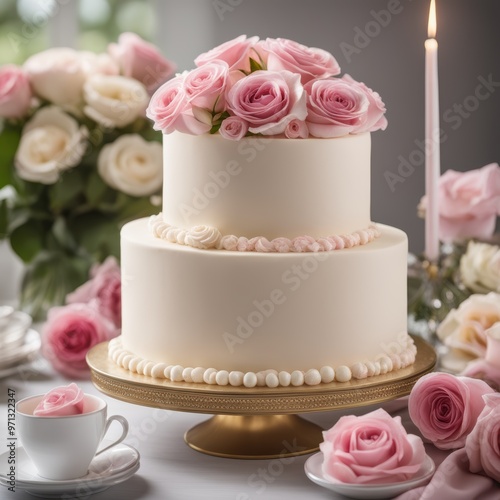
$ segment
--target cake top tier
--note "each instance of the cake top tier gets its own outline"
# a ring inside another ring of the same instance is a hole
[[[179,74],[161,86],[153,95],[146,114],[154,121],[154,128],[168,134],[174,131],[195,135],[218,134],[228,139],[239,140],[246,136],[259,135],[292,138],[330,138],[375,131],[386,127],[385,108],[380,95],[348,75],[339,77],[341,70],[333,55],[323,49],[307,47],[296,42],[282,38],[261,40],[242,35],[195,58],[196,69]]]

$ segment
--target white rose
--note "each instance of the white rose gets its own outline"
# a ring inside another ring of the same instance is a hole
[[[149,102],[149,97],[145,87],[139,82],[131,78],[120,76],[101,75],[97,74],[89,78],[84,85],[84,96],[85,102],[84,113],[92,119],[101,124],[109,128],[119,127],[123,127],[131,123],[144,113]]]
[[[472,290],[479,293],[486,293],[490,291],[496,291],[500,292],[500,249],[498,246],[485,243],[479,243],[471,241],[468,245],[466,253],[462,257],[460,261],[460,271],[462,280],[465,285]]]
[[[83,66],[80,53],[70,48],[52,48],[36,54],[27,59],[23,66],[24,70],[28,73],[34,93],[40,97],[58,105],[76,105],[82,101],[83,93],[83,87],[86,77],[86,73]]]
[[[84,127],[80,127],[76,120],[56,106],[48,106],[40,109],[24,127],[22,133],[20,143],[15,156],[15,165],[18,174],[22,179],[33,182],[39,182],[43,184],[53,184],[58,180],[60,172],[70,168],[79,163],[86,149],[86,139],[87,131]]]
[[[139,135],[135,134],[126,134],[121,136],[112,143],[105,145],[100,152],[98,159],[98,172],[108,185],[127,194],[134,196],[144,196],[153,194],[161,188],[163,168],[162,161],[162,145],[157,142],[148,142]]]
[[[482,294],[476,294],[472,295],[462,302],[457,309],[453,309],[440,324],[437,330],[438,337],[449,347],[458,349],[468,354],[473,357],[485,357],[487,340],[485,332],[492,326],[500,321],[500,294],[491,292],[486,295]]]

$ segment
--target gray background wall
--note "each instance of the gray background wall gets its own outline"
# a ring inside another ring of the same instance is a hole
[[[372,139],[372,219],[398,227],[408,232],[411,252],[422,252],[424,245],[424,223],[416,216],[416,207],[424,191],[424,172],[423,157],[416,142],[424,140],[424,42],[427,36],[429,0],[167,0],[159,17],[159,37],[163,52],[178,63],[180,70],[191,69],[196,55],[241,34],[289,38],[310,46],[320,47],[330,51],[337,59],[344,73],[348,73],[379,92],[386,104],[389,125],[386,131],[374,133]],[[441,169],[469,170],[500,161],[500,0],[437,0],[438,26],[441,124],[447,137],[441,146]],[[480,78],[491,79],[499,84],[491,89],[487,98],[480,102],[473,96]],[[394,13],[385,27],[375,20],[373,13],[388,10],[389,5]],[[401,171],[402,158],[410,162],[410,166]],[[369,35],[362,41],[360,31]],[[356,50],[350,54],[348,45]]]

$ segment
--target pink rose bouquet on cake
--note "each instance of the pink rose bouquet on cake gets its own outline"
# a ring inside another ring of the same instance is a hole
[[[296,42],[282,38],[261,40],[256,37],[248,38],[242,35],[211,50],[195,59],[196,68],[178,75],[160,87],[153,96],[146,113],[154,122],[155,129],[167,134],[176,131],[197,135],[218,132],[227,139],[237,140],[249,135],[281,136],[289,138],[323,137],[328,138],[386,129],[385,107],[379,95],[363,84],[346,75],[339,78],[340,68],[333,55],[322,49],[307,47]]]
[[[21,296],[21,306],[38,320],[43,320],[49,307],[62,303],[67,293],[83,282],[91,265],[119,252],[119,232],[121,225],[129,220],[156,213],[155,196],[160,194],[163,176],[161,134],[155,131],[144,114],[152,93],[174,73],[174,64],[161,55],[158,49],[133,33],[125,33],[102,54],[65,48],[52,48],[33,55],[21,66],[7,65],[0,67],[0,189],[9,186],[0,202],[0,238],[7,238],[13,250],[27,265]]]

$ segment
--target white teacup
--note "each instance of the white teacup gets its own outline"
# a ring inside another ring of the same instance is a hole
[[[128,432],[128,422],[123,416],[114,415],[107,418],[107,403],[102,399],[93,395],[85,394],[84,399],[83,413],[69,416],[34,416],[33,411],[45,395],[32,396],[19,401],[16,405],[16,427],[19,438],[28,456],[32,461],[41,477],[53,480],[63,480],[74,479],[85,476],[88,472],[88,467],[95,456],[123,441]],[[120,437],[112,443],[97,452],[98,447],[113,421],[119,422],[123,429]]]

